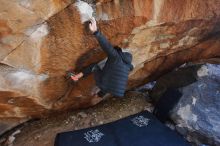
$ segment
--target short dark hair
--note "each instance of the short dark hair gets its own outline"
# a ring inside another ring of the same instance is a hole
[[[121,51],[123,50],[118,46],[116,46],[118,45],[114,46],[114,49]]]

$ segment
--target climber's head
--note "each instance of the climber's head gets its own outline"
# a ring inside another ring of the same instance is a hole
[[[122,49],[118,46],[114,46],[114,50],[115,49],[118,51],[122,51]]]
[[[130,49],[126,48],[125,50],[125,48],[121,48],[118,46],[114,46],[114,50],[115,49],[118,51],[126,52],[130,52]]]

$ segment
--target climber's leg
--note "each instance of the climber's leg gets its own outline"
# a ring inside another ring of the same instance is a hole
[[[94,105],[104,100],[108,99],[111,95],[110,93],[107,93],[101,90],[99,90],[99,92],[93,96],[93,97],[91,101],[92,105]]]

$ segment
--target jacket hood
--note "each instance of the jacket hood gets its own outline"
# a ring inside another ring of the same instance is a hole
[[[130,64],[132,61],[132,55],[130,53],[126,52],[121,52],[121,56],[123,61],[128,64]]]
[[[118,51],[124,63],[126,63],[128,66],[129,64],[130,70],[133,70],[133,65],[131,64],[132,60],[132,56],[131,53],[127,52]]]

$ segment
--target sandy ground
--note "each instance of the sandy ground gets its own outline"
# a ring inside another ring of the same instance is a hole
[[[19,133],[14,135],[15,139],[11,144],[0,144],[0,145],[21,146],[53,146],[56,134],[60,132],[71,131],[103,124],[111,122],[145,110],[152,111],[152,106],[146,100],[146,95],[140,93],[136,93],[132,92],[124,98],[119,99],[117,98],[112,98],[102,102],[95,106],[90,108],[76,111],[70,111],[56,114],[46,118],[37,121],[31,122],[20,128],[14,131]]]

